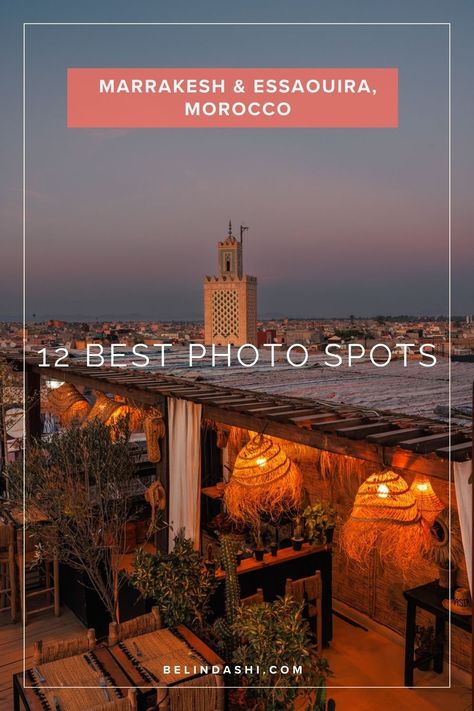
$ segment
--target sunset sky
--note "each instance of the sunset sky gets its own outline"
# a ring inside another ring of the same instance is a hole
[[[248,224],[243,268],[259,279],[259,316],[310,316],[448,313],[448,36],[446,27],[143,27],[29,26],[26,45],[27,317],[99,318],[202,319],[202,278],[217,270],[216,242],[226,235],[228,219]],[[95,130],[66,128],[66,68],[83,66],[376,67],[399,67],[400,123],[399,129],[327,129]],[[472,183],[468,176],[467,132],[472,116],[472,88],[468,74],[473,11],[468,2],[452,2],[453,17],[449,17],[442,2],[400,3],[405,12],[382,11],[376,1],[359,3],[339,3],[337,14],[330,3],[290,3],[271,2],[241,4],[231,12],[220,3],[202,2],[193,13],[180,2],[158,13],[156,2],[123,2],[81,3],[81,9],[55,2],[11,4],[2,8],[2,64],[11,70],[2,79],[3,154],[1,184],[2,245],[0,259],[0,320],[21,317],[21,21],[263,21],[454,21],[454,126],[453,313],[472,313]]]

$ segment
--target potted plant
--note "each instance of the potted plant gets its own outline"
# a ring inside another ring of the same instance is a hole
[[[442,642],[435,634],[434,626],[418,626],[417,624],[415,635],[415,656],[417,668],[422,671],[428,671],[431,665],[431,661],[436,654],[439,653]]]
[[[119,622],[119,593],[128,581],[122,570],[122,557],[127,551],[127,526],[136,520],[131,497],[127,494],[135,485],[137,473],[136,461],[129,443],[130,432],[128,418],[120,418],[115,425],[107,426],[96,419],[80,427],[76,424],[61,432],[53,433],[49,439],[34,440],[21,457],[6,468],[11,503],[24,507],[27,513],[39,509],[52,525],[43,525],[37,521],[28,521],[30,531],[37,543],[37,560],[57,556],[60,563],[68,567],[81,588],[91,588],[105,608],[110,621]],[[58,547],[57,531],[61,533]]]
[[[443,559],[438,562],[438,566],[439,578],[438,583],[441,588],[450,589],[454,589],[456,585],[457,568],[454,562],[449,559]],[[451,571],[451,583],[450,580],[450,569]]]
[[[253,531],[254,537],[254,554],[257,561],[262,562],[264,557],[265,550],[262,539],[261,522],[259,518],[255,523]]]
[[[311,544],[323,544],[332,543],[333,533],[336,523],[336,511],[328,502],[319,501],[306,507],[303,512],[304,527],[306,538]]]
[[[302,615],[303,604],[298,603],[288,595],[271,603],[263,603],[239,607],[232,627],[239,643],[234,650],[232,660],[234,664],[246,669],[245,676],[242,680],[243,687],[240,692],[242,708],[251,709],[258,711],[289,711],[295,708],[296,702],[304,699],[308,706],[301,705],[300,708],[309,708],[321,711],[326,708],[325,687],[326,679],[332,674],[326,659],[319,657],[312,641],[309,625]],[[273,668],[277,671],[269,675],[262,674],[261,670]],[[313,696],[314,688],[318,689],[317,698]],[[276,653],[278,661],[276,665]]]
[[[203,561],[206,567],[209,572],[215,572],[216,566],[216,562],[214,559],[213,547],[211,543],[209,543],[206,548],[206,559]]]
[[[291,539],[294,551],[300,551],[304,540],[303,531],[304,531],[302,521],[302,517],[299,515],[297,515],[294,520],[294,524],[293,535]]]
[[[185,624],[201,630],[207,617],[211,612],[210,599],[217,587],[217,581],[213,570],[209,570],[199,554],[194,548],[192,540],[185,538],[182,528],[174,539],[174,549],[167,554],[160,551],[153,555],[140,549],[136,551],[133,565],[132,582],[144,598],[154,600],[159,609],[166,626],[175,628],[180,624]]]

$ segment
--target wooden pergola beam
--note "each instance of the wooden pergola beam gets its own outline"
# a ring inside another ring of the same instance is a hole
[[[27,357],[28,373],[48,378],[62,380],[97,391],[118,395],[134,403],[164,407],[167,396],[182,398],[203,404],[203,417],[232,426],[269,434],[311,447],[371,462],[378,467],[392,466],[445,479],[449,479],[449,464],[445,458],[442,443],[448,432],[447,425],[425,419],[391,413],[375,413],[359,407],[284,396],[274,396],[243,389],[223,387],[207,382],[195,382],[169,375],[145,373],[125,369],[118,373],[109,367],[93,370],[70,361],[68,368],[55,367],[43,368],[39,366],[39,359]],[[455,450],[454,445],[467,436],[457,430],[451,437],[451,454],[454,458],[465,459],[467,449]],[[418,434],[433,438],[431,447],[428,442],[421,443],[422,451],[413,451],[402,448],[411,435],[415,449]],[[19,354],[11,354],[9,358],[17,367],[23,362]]]

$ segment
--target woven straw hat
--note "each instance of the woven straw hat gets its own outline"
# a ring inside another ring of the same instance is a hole
[[[472,616],[472,603],[470,593],[467,588],[459,588],[455,590],[454,599],[445,599],[441,602],[445,608],[457,614],[465,616]]]

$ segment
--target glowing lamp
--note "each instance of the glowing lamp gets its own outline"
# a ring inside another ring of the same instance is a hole
[[[67,383],[63,383],[58,386],[50,389],[47,396],[47,406],[53,414],[57,416],[63,425],[70,425],[73,421],[82,422],[87,417],[89,410],[89,403],[77,389],[71,384]]]
[[[341,538],[343,547],[350,559],[369,567],[372,556],[376,554],[382,563],[389,561],[404,570],[411,564],[411,558],[423,550],[424,535],[421,524],[421,519],[416,500],[406,481],[398,473],[389,470],[372,474],[362,483],[357,492],[350,517],[344,525]]]
[[[275,521],[284,513],[299,506],[302,494],[302,478],[301,471],[289,458],[283,448],[266,435],[256,435],[241,450],[237,456],[229,483],[225,490],[224,499],[228,514],[236,520],[252,524],[264,515]]]
[[[420,475],[417,475],[413,481],[410,490],[417,502],[418,509],[423,519],[431,526],[438,514],[443,510],[444,506],[436,494],[428,477]]]

